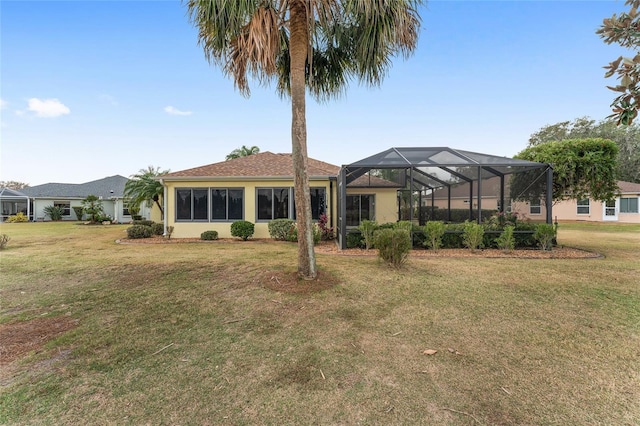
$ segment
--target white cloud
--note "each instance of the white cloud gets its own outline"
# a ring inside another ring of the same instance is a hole
[[[3,99],[0,99],[0,109],[4,109],[8,106],[8,102]]]
[[[168,106],[164,108],[165,112],[171,115],[188,116],[192,114],[192,111],[181,111],[177,109],[172,106]]]
[[[62,115],[66,115],[70,113],[70,109],[59,101],[58,99],[46,99],[42,100],[37,98],[32,98],[28,100],[28,110],[35,113],[36,117],[57,117]]]

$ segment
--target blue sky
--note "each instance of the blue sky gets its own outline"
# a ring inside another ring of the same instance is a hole
[[[128,176],[149,165],[176,171],[221,161],[236,147],[257,145],[263,151],[290,152],[290,104],[276,95],[273,87],[252,86],[251,98],[243,98],[219,69],[208,64],[197,42],[196,31],[188,21],[183,4],[177,1],[0,1],[0,123],[0,180],[16,180],[36,185],[49,182],[81,183],[117,174]],[[381,88],[367,88],[353,81],[345,97],[321,105],[308,98],[307,115],[309,156],[338,165],[348,164],[394,146],[443,146],[511,157],[526,147],[529,136],[545,125],[584,116],[601,119],[609,115],[613,92],[609,91],[602,67],[625,51],[603,43],[595,33],[603,19],[626,9],[622,0],[599,1],[431,1],[421,12],[423,23],[418,49],[407,61],[397,58]]]

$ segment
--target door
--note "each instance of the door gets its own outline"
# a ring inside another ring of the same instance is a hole
[[[614,199],[616,200],[608,201],[603,203],[603,221],[618,221],[619,203],[619,199]]]

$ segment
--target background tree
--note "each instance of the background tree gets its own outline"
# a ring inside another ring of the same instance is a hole
[[[0,181],[0,188],[6,188],[10,189],[17,190],[23,189],[29,187],[29,184],[27,183],[16,181]]]
[[[97,222],[99,217],[103,215],[103,206],[98,196],[94,195],[89,195],[81,201],[84,213],[88,216],[89,220],[93,223]]]
[[[248,147],[244,145],[242,147],[235,149],[230,153],[226,156],[226,160],[229,160],[256,154],[260,152],[260,148],[256,146]]]
[[[624,48],[630,49],[630,57],[621,56],[603,68],[607,69],[605,77],[617,76],[618,82],[616,86],[606,86],[619,94],[611,105],[614,113],[610,116],[614,118],[618,124],[626,125],[631,124],[638,114],[638,108],[640,104],[640,54],[639,50],[640,42],[640,15],[637,10],[640,6],[640,0],[626,0],[625,4],[629,7],[629,10],[618,15],[614,14],[611,18],[604,19],[601,27],[595,32],[608,44],[617,44]]]
[[[580,200],[588,196],[595,200],[606,201],[613,199],[619,191],[615,171],[616,160],[618,153],[618,148],[614,141],[602,139],[570,139],[564,141],[544,143],[529,147],[517,154],[515,158],[532,161],[552,164],[554,169],[553,190],[553,201],[572,199]],[[510,183],[512,200],[529,201],[536,199],[544,200],[543,195],[546,191],[546,180],[543,173],[537,170],[513,175]]]
[[[161,201],[163,194],[163,187],[157,178],[170,172],[167,170],[162,170],[158,167],[149,166],[145,169],[140,169],[138,173],[130,176],[130,180],[125,184],[124,193],[124,197],[129,200],[129,205],[139,205],[145,202],[149,208],[154,202],[160,210],[163,217],[164,213]]]
[[[282,96],[290,96],[292,108],[292,155],[294,171],[295,201],[298,229],[298,275],[311,280],[317,275],[314,250],[307,165],[306,90],[320,102],[345,93],[349,79],[355,78],[375,87],[381,83],[391,64],[391,58],[398,54],[407,57],[416,47],[420,23],[417,9],[423,0],[359,1],[351,0],[260,0],[231,2],[224,0],[188,0],[187,5],[191,21],[198,29],[198,39],[209,62],[220,66],[225,74],[232,77],[236,86],[243,95],[249,96],[249,77],[263,84],[276,80],[278,93]]]
[[[640,126],[637,122],[627,126],[619,126],[612,120],[608,119],[597,122],[587,117],[582,117],[571,121],[567,121],[545,126],[531,135],[528,146],[535,146],[543,143],[573,139],[597,138],[613,140],[618,146],[618,152],[616,171],[618,180],[633,182],[640,182]]]

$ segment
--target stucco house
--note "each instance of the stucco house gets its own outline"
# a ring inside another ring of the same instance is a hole
[[[22,189],[18,191],[23,197],[28,198],[29,202],[24,204],[24,212],[32,221],[44,221],[49,219],[44,212],[45,207],[53,205],[62,207],[64,212],[63,220],[77,220],[73,207],[80,206],[83,199],[90,195],[98,196],[102,203],[104,213],[112,217],[115,222],[127,222],[131,220],[124,194],[124,187],[129,178],[118,175],[108,177],[80,184],[60,183],[48,183]],[[142,205],[140,215],[149,217],[151,210]]]
[[[580,221],[603,222],[636,223],[640,223],[640,212],[639,208],[640,200],[640,183],[635,183],[622,181],[618,181],[619,193],[615,200],[608,202],[602,202],[587,198],[580,200],[565,200],[554,205],[554,215],[560,221]]]
[[[340,167],[314,159],[308,158],[308,172],[313,220],[317,220],[321,214],[327,214],[330,226],[335,228],[338,242],[341,247],[346,247],[346,235],[366,219],[386,223],[400,220],[419,221],[413,212],[419,209],[421,196],[433,198],[434,191],[444,187],[447,209],[452,210],[452,193],[458,185],[467,185],[467,215],[480,221],[487,206],[482,206],[483,196],[489,179],[497,177],[497,199],[493,201],[504,206],[506,181],[510,174],[539,170],[548,183],[552,177],[552,168],[547,164],[512,159],[442,147],[411,147],[407,148],[392,148],[351,164]],[[158,178],[164,188],[164,227],[173,226],[173,236],[177,238],[198,238],[203,231],[215,230],[221,238],[230,238],[230,223],[239,220],[246,220],[255,224],[254,238],[268,238],[268,221],[280,218],[295,219],[293,167],[291,154],[263,153],[171,173]],[[405,199],[411,203],[406,210],[402,204]],[[552,221],[547,214],[547,223]]]
[[[216,230],[221,238],[230,238],[230,224],[238,220],[246,220],[255,224],[254,238],[269,238],[268,222],[274,219],[287,218],[295,219],[293,167],[291,154],[276,154],[268,151],[253,155],[170,173],[159,178],[164,187],[165,226],[174,226],[173,236],[177,238],[193,238],[208,230]],[[364,219],[376,220],[381,223],[397,221],[397,184],[376,177],[363,177],[347,187],[346,218],[347,226],[357,226]],[[308,158],[308,171],[313,220],[317,221],[322,213],[327,215],[330,226],[336,226],[337,208],[337,186],[336,182],[340,167],[321,161]]]

